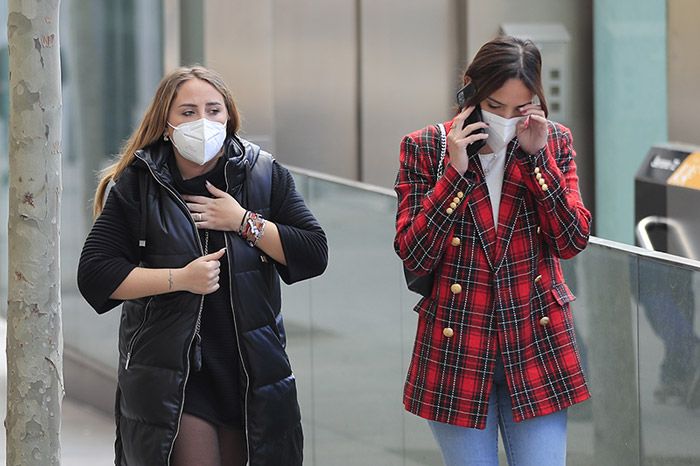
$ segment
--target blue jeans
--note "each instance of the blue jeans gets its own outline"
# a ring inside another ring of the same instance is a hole
[[[432,432],[440,447],[445,466],[498,466],[498,434],[499,426],[510,466],[564,466],[566,462],[567,414],[565,410],[515,423],[513,419],[509,391],[506,383],[502,361],[499,354],[494,374],[494,384],[490,395],[486,428],[482,430],[457,426],[433,421],[429,421]]]

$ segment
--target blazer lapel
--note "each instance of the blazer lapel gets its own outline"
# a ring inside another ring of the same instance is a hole
[[[525,187],[520,169],[515,159],[514,153],[518,145],[517,141],[510,145],[510,149],[508,152],[504,173],[499,210],[497,234],[492,258],[495,271],[499,268],[504,258],[508,248],[523,201]]]
[[[490,267],[495,270],[496,260],[496,234],[494,226],[493,214],[488,189],[478,155],[470,158],[470,164],[475,164],[477,177],[477,185],[472,191],[469,197],[468,207],[473,218],[476,231],[480,239],[481,244]]]

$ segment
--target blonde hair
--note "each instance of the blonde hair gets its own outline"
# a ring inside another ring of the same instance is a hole
[[[169,111],[179,88],[183,83],[191,79],[198,79],[208,82],[223,96],[229,118],[227,125],[227,136],[233,135],[238,131],[240,123],[240,117],[231,93],[223,79],[218,73],[201,66],[191,66],[178,68],[164,77],[159,84],[155,94],[138,127],[124,144],[116,162],[102,170],[99,175],[100,180],[97,187],[93,207],[93,213],[96,218],[102,211],[106,189],[110,181],[116,180],[135,158],[135,152],[155,142],[162,137],[166,129]]]

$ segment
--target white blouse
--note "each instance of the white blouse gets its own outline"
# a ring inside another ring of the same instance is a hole
[[[495,230],[498,226],[498,219],[501,195],[504,173],[506,157],[506,146],[497,153],[483,154],[479,154],[480,161],[484,172],[488,189],[493,214]]]

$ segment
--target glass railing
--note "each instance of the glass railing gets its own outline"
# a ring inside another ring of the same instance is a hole
[[[402,389],[418,316],[411,310],[419,297],[405,289],[400,261],[392,251],[396,202],[393,193],[296,170],[297,186],[326,230],[330,249],[329,269],[322,277],[284,289],[284,311],[289,332],[289,352],[297,375],[307,440],[305,464],[320,466],[377,465],[441,465],[439,453],[425,421],[402,411]],[[696,407],[686,400],[694,378],[700,376],[700,319],[694,297],[700,288],[700,263],[594,238],[588,248],[572,260],[564,261],[566,280],[578,298],[572,305],[578,340],[593,399],[569,409],[568,465],[700,465],[700,386],[696,387]]]
[[[418,315],[411,310],[419,297],[405,289],[401,265],[393,250],[395,199],[393,192],[294,169],[297,187],[327,232],[330,251],[329,266],[324,276],[283,288],[283,309],[288,336],[288,349],[296,375],[306,437],[305,464],[314,466],[389,465],[413,466],[441,464],[440,456],[425,421],[403,411],[402,391]],[[593,396],[591,400],[569,409],[568,465],[700,465],[700,407],[687,404],[688,391],[700,370],[700,325],[695,296],[700,287],[700,263],[594,238],[588,248],[574,259],[564,262],[566,280],[578,298],[572,305],[581,354]],[[84,302],[75,288],[75,265],[85,233],[81,223],[64,214],[62,255],[64,328],[67,364],[66,383],[69,396],[89,396],[76,388],[84,381],[89,386],[100,377],[112,386],[116,375],[116,339],[119,309],[99,317]],[[102,397],[88,400],[110,410],[113,390],[105,389]],[[64,212],[80,198],[69,185],[64,192]]]

